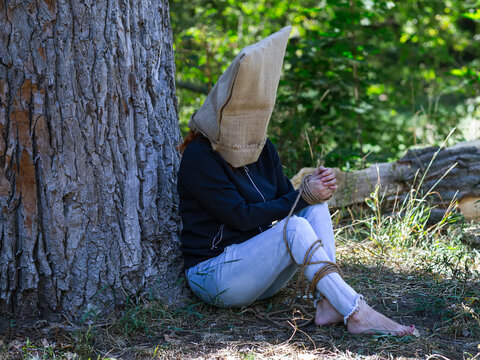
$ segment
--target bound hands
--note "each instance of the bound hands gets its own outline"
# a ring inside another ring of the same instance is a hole
[[[332,196],[334,191],[338,189],[336,177],[333,169],[320,166],[313,172],[312,176],[309,181],[309,185],[313,193],[320,199],[324,201],[328,200]]]

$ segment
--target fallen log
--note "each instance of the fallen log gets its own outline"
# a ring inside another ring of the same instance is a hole
[[[334,195],[328,202],[332,209],[364,204],[366,199],[378,188],[379,193],[383,198],[383,205],[387,207],[404,199],[412,188],[417,190],[420,196],[430,193],[427,197],[430,204],[439,210],[444,212],[452,201],[458,201],[458,208],[467,220],[480,220],[480,140],[461,143],[451,147],[439,150],[439,147],[429,147],[420,149],[408,150],[404,157],[395,162],[375,164],[364,170],[345,172],[335,168],[336,175],[339,188]],[[303,176],[313,171],[315,168],[304,168],[291,180],[296,189],[300,186]]]

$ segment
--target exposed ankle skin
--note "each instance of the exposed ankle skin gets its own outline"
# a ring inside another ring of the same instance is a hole
[[[343,317],[330,303],[326,298],[321,299],[323,300],[318,301],[316,313],[315,318],[315,323],[317,326],[321,326],[334,325],[343,321]]]
[[[401,336],[412,335],[415,330],[415,325],[405,326],[400,324],[392,320],[371,308],[365,301],[360,301],[358,310],[349,317],[347,321],[347,328],[350,333],[355,334],[387,334],[397,336]]]

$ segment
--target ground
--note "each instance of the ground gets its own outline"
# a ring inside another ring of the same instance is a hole
[[[320,328],[311,323],[303,326],[313,314],[312,309],[298,297],[290,305],[295,281],[274,297],[240,309],[220,309],[204,304],[192,296],[182,304],[166,305],[159,301],[139,300],[126,306],[121,312],[106,319],[87,319],[78,324],[40,321],[28,323],[2,322],[0,337],[0,359],[108,359],[305,359],[480,359],[480,258],[478,249],[452,239],[459,236],[458,227],[454,232],[443,229],[440,235],[430,238],[428,246],[401,246],[397,243],[380,243],[377,236],[367,235],[371,228],[353,232],[340,227],[337,231],[339,262],[347,282],[365,297],[371,306],[397,321],[407,325],[415,324],[420,334],[401,338],[380,334],[376,336],[350,335],[343,325]]]

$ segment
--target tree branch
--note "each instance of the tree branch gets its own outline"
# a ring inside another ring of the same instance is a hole
[[[202,84],[198,84],[182,81],[176,81],[176,84],[177,88],[180,88],[192,91],[193,92],[199,93],[207,95],[209,91],[207,85]]]

